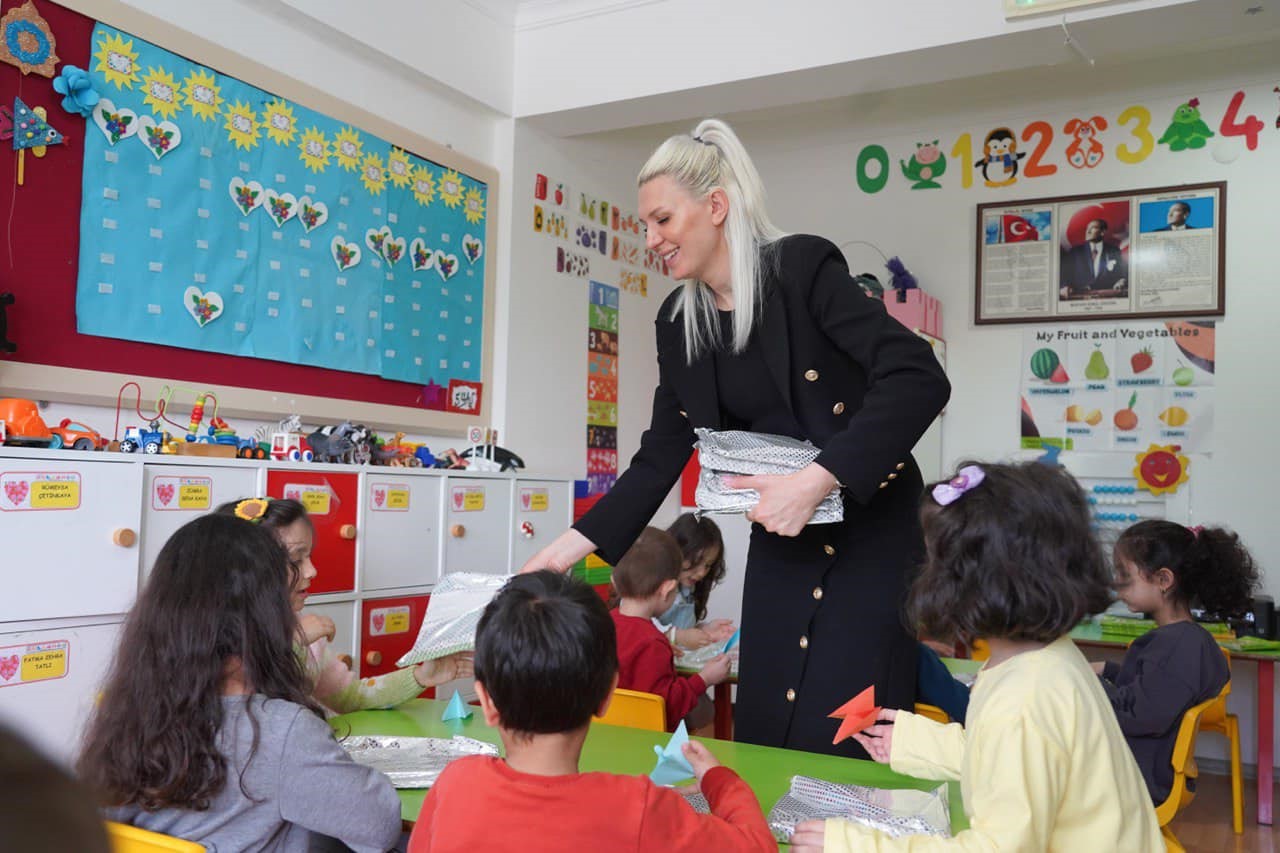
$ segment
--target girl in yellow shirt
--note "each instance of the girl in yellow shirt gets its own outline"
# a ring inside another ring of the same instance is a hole
[[[800,823],[792,840],[792,851],[1118,851],[1150,853],[1166,850],[1146,787],[1098,679],[1066,633],[1084,617],[1108,606],[1110,571],[1090,527],[1090,512],[1082,489],[1064,469],[1037,463],[1006,465],[968,463],[950,480],[934,485],[921,509],[927,552],[926,563],[910,594],[909,615],[924,633],[946,642],[986,639],[992,653],[973,688],[966,725],[942,725],[906,711],[882,710],[878,723],[856,737],[872,757],[901,773],[928,779],[959,780],[969,828],[950,838],[920,835],[893,838],[844,819]]]

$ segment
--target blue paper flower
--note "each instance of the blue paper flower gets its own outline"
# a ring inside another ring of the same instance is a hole
[[[68,112],[87,118],[91,115],[100,97],[93,87],[92,80],[86,71],[75,66],[65,65],[59,75],[53,80],[53,86],[56,92],[64,96],[61,106]]]

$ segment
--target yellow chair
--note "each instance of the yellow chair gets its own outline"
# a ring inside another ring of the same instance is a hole
[[[615,690],[605,715],[601,717],[593,717],[594,721],[609,725],[629,727],[661,732],[666,731],[665,703],[663,697],[655,694],[618,688]]]
[[[1200,729],[1201,720],[1206,710],[1224,699],[1225,692],[1216,697],[1198,704],[1186,711],[1179,726],[1171,761],[1174,772],[1174,778],[1169,794],[1164,801],[1156,806],[1156,815],[1169,851],[1185,851],[1168,826],[1174,817],[1195,798],[1195,782],[1198,777],[1198,767],[1195,762],[1194,751],[1196,737]]]
[[[107,821],[106,826],[113,853],[204,853],[205,847],[201,844],[115,822]]]
[[[923,703],[916,703],[914,707],[914,713],[945,725],[951,722],[949,715],[941,708],[934,705]]]
[[[1239,721],[1237,716],[1227,711],[1226,698],[1231,692],[1230,678],[1219,695],[1201,717],[1200,724],[1200,732],[1215,732],[1226,736],[1229,743],[1232,791],[1232,817],[1233,831],[1237,834],[1243,834],[1243,779],[1242,775]],[[1230,673],[1230,651],[1223,649],[1228,665]]]
[[[971,642],[970,655],[972,660],[979,661],[986,661],[990,656],[990,650],[989,646],[985,640],[980,638],[976,638]]]

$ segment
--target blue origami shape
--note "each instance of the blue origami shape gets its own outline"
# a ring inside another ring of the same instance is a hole
[[[1061,452],[1062,447],[1055,445],[1043,445],[1044,454],[1036,459],[1037,462],[1051,466],[1061,466],[1058,458]]]
[[[725,653],[729,652],[740,640],[741,627],[734,632],[734,633],[729,639],[726,644],[723,651]]]
[[[470,706],[465,703],[456,689],[449,703],[442,716],[442,721],[446,721],[461,720],[470,718],[473,714]]]
[[[655,784],[666,786],[688,779],[695,776],[693,768],[683,753],[683,746],[689,739],[685,724],[682,720],[665,747],[653,746],[657,760],[654,770],[648,775]]]
[[[91,115],[95,106],[100,99],[99,93],[94,90],[92,81],[88,73],[84,70],[72,65],[66,65],[52,83],[56,92],[64,96],[60,106],[68,112],[87,118]]]

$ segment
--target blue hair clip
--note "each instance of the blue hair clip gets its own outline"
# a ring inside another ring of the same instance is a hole
[[[978,465],[970,465],[960,469],[955,477],[949,481],[935,485],[931,493],[934,501],[943,506],[948,506],[968,491],[981,483],[985,478],[985,473]]]

